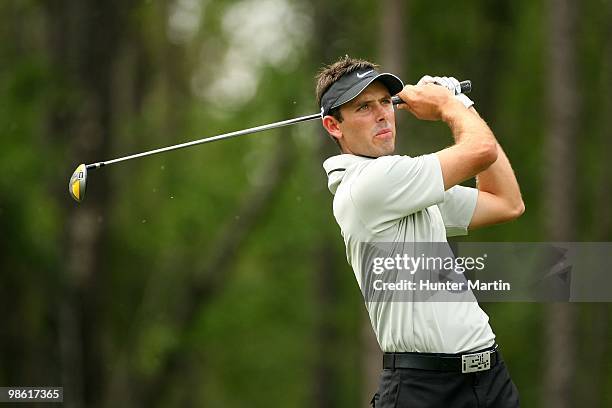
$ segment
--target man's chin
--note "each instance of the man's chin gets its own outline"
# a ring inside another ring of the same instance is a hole
[[[382,146],[374,150],[376,151],[370,156],[374,157],[380,157],[389,155],[393,155],[395,150],[394,148],[394,144],[390,146]]]
[[[382,142],[371,144],[364,149],[343,149],[343,153],[346,153],[361,156],[375,158],[394,154],[395,150],[395,142],[394,138]]]
[[[380,156],[392,155],[394,153],[395,149],[395,143],[394,139],[392,139],[381,145],[379,149],[381,153]]]

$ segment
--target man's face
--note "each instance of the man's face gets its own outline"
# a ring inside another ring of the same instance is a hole
[[[340,111],[343,119],[341,123],[329,115],[324,120],[324,125],[330,134],[339,140],[344,153],[375,157],[393,154],[395,145],[395,115],[390,93],[386,87],[378,81],[374,81],[356,98],[340,107]]]

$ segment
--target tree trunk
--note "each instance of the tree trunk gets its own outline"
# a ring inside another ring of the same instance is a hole
[[[383,67],[385,72],[390,72],[396,74],[405,81],[408,76],[408,69],[409,61],[406,53],[407,47],[407,33],[405,29],[408,23],[407,9],[410,2],[399,0],[385,0],[381,3],[380,20],[382,36],[379,40],[380,58],[380,62]],[[404,148],[406,138],[401,136],[407,134],[406,127],[407,112],[403,110],[400,114],[396,115],[396,128],[397,132],[396,143],[396,152],[402,152]]]
[[[380,11],[382,39],[380,37],[381,64],[386,71],[406,76],[407,71],[406,67],[405,44],[406,35],[404,28],[407,23],[406,18],[406,2],[401,0],[383,0]],[[365,400],[369,401],[373,393],[377,390],[382,366],[382,352],[374,333],[370,319],[367,313],[363,316],[361,339],[364,351],[363,366],[363,391]],[[403,115],[396,115],[396,124],[397,134],[401,135],[402,119]],[[402,138],[397,136],[396,141],[398,145],[396,150],[400,150],[399,144]]]
[[[598,163],[599,173],[595,175],[597,188],[593,202],[596,219],[593,237],[593,241],[610,241],[612,237],[612,215],[609,209],[612,198],[612,163],[609,159],[609,154],[612,150],[612,119],[610,115],[612,108],[612,42],[605,40],[612,37],[612,25],[608,24],[601,39],[605,42],[602,52],[602,62],[598,82],[598,86],[602,100],[599,106],[599,114],[601,130],[596,141],[599,151]],[[586,407],[604,407],[606,392],[606,371],[609,365],[609,359],[601,356],[607,356],[610,349],[610,317],[612,310],[611,304],[605,303],[590,303],[582,305],[584,318],[580,319],[581,329],[586,335],[582,343],[582,356],[578,372],[587,374],[581,376],[581,387],[574,400]],[[609,1],[604,4],[601,13],[607,17],[602,20],[612,22],[612,5]]]
[[[315,358],[313,365],[311,406],[328,407],[338,406],[335,395],[336,390],[334,376],[335,371],[332,353],[342,353],[342,347],[335,344],[338,334],[333,321],[330,319],[328,311],[333,309],[334,290],[333,277],[335,273],[333,260],[338,256],[332,250],[335,246],[335,239],[341,239],[340,235],[332,236],[324,225],[325,221],[321,219],[320,223],[321,227],[317,245],[314,249],[312,255],[313,259],[312,263],[317,268],[313,272],[315,280],[313,298],[317,319],[314,324]],[[321,0],[315,0],[313,4],[313,21],[315,22],[312,53],[323,60],[315,61],[314,68],[319,70],[322,65],[331,63],[342,55],[335,54],[336,47],[330,41],[341,37],[337,16],[341,13],[342,4]],[[336,145],[321,126],[318,140],[317,151],[311,170],[312,178],[317,187],[313,188],[313,196],[318,197],[323,205],[321,214],[332,211],[331,198],[327,189],[327,181],[321,165],[325,159],[339,153]],[[351,278],[347,276],[339,279]]]
[[[122,25],[121,17],[128,3],[64,0],[49,2],[45,6],[50,59],[80,102],[70,108],[54,107],[49,113],[49,133],[60,140],[68,136],[71,155],[85,161],[107,157],[110,150],[112,130],[112,108],[111,93],[112,71]],[[68,199],[66,190],[58,191],[58,201],[66,204],[67,219],[63,241],[66,270],[63,277],[63,291],[59,307],[60,323],[58,332],[66,407],[97,406],[100,400],[100,392],[106,379],[104,368],[103,330],[101,315],[103,298],[100,292],[100,280],[104,278],[102,256],[106,225],[108,183],[105,178],[97,178],[94,188],[89,187],[88,200],[77,207]]]
[[[327,408],[338,406],[333,392],[337,389],[334,385],[335,379],[333,363],[334,359],[330,357],[339,351],[336,346],[337,332],[333,315],[329,310],[334,310],[334,294],[337,289],[334,284],[334,264],[335,254],[329,238],[323,236],[313,255],[315,270],[314,301],[315,315],[317,319],[315,327],[316,355],[313,386],[314,393],[312,406]]]
[[[577,3],[570,0],[548,0],[548,69],[547,98],[548,110],[546,142],[543,162],[546,170],[545,185],[545,199],[548,225],[547,230],[549,238],[554,241],[571,241],[576,239],[576,171],[575,159],[578,101],[576,86],[575,32]],[[555,303],[547,305],[545,316],[545,340],[546,346],[543,397],[543,407],[565,408],[570,406],[574,386],[575,358],[575,306],[568,303]]]

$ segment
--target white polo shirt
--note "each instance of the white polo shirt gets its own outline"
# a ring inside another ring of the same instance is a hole
[[[329,177],[328,186],[334,196],[333,211],[345,242],[348,262],[352,266],[358,285],[362,286],[362,243],[373,242],[446,242],[446,236],[465,235],[476,205],[478,189],[456,185],[445,192],[440,163],[436,155],[432,154],[417,157],[401,156],[384,156],[375,159],[347,154],[327,158],[323,165]],[[365,301],[373,328],[381,348],[385,352],[417,352],[458,353],[482,349],[494,345],[495,336],[488,322],[488,317],[470,293],[472,301],[381,302]]]

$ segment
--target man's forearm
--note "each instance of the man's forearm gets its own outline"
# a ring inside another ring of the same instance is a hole
[[[443,121],[447,123],[451,131],[456,144],[462,143],[466,145],[484,143],[496,144],[495,136],[486,123],[477,113],[474,108],[465,109],[459,102],[453,104],[452,108],[443,113]]]
[[[450,127],[456,144],[436,152],[441,167],[445,190],[473,177],[484,171],[497,160],[497,143],[491,130],[483,119],[466,109],[465,105],[450,94],[449,90],[430,84],[415,86],[406,85],[399,95],[405,103],[398,105],[399,109],[406,109],[419,119],[428,120],[442,120]]]
[[[477,186],[480,191],[488,192],[503,199],[513,208],[521,207],[523,204],[520,189],[513,170],[508,158],[500,145],[496,140],[497,152],[497,160],[485,170],[481,172],[476,176]],[[474,116],[480,118],[480,116],[473,106],[468,109]]]
[[[519,208],[523,207],[523,203],[519,186],[513,170],[507,157],[501,146],[497,143],[497,160],[485,170],[476,175],[477,187],[480,191],[484,191],[492,194],[502,199],[512,208]]]
[[[497,143],[492,132],[482,119],[470,113],[461,103],[457,102],[458,106],[448,107],[443,111],[443,119],[449,126],[455,140],[455,144],[436,153],[441,164],[445,190],[464,181],[474,177],[488,168],[497,158]]]

